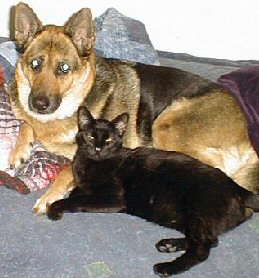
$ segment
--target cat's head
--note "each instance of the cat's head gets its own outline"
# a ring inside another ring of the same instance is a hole
[[[126,113],[121,114],[111,121],[109,121],[102,119],[94,119],[91,114],[85,106],[80,106],[78,110],[78,133],[76,138],[78,146],[84,149],[89,157],[97,160],[107,158],[115,154],[118,150],[122,148],[123,140],[123,136],[127,128],[128,121],[130,116]]]

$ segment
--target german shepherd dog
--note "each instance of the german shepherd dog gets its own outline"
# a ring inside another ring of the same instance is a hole
[[[32,142],[36,140],[42,143],[48,151],[73,159],[76,149],[75,136],[77,132],[77,110],[80,105],[86,105],[94,117],[110,120],[125,112],[129,113],[130,118],[124,141],[126,147],[148,146],[166,150],[172,150],[184,153],[222,170],[242,186],[254,192],[258,192],[259,165],[257,156],[249,140],[246,121],[236,101],[228,91],[217,84],[196,75],[174,68],[146,65],[96,57],[94,49],[95,45],[95,28],[90,9],[85,8],[74,14],[64,26],[43,25],[31,8],[22,2],[15,7],[15,38],[21,53],[16,70],[15,79],[9,90],[12,108],[17,118],[23,121],[15,148],[10,157],[10,166],[17,167],[29,157]],[[34,213],[45,214],[48,205],[61,198],[74,188],[71,166],[67,166],[59,175],[47,192],[38,199],[34,207]]]

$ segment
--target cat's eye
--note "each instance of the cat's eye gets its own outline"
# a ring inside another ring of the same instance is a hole
[[[89,138],[87,139],[94,140],[94,136],[90,135],[86,136]]]
[[[42,66],[42,62],[43,62],[41,58],[35,58],[37,59],[33,59],[30,64],[31,68],[34,70],[39,70],[41,67]]]
[[[112,140],[112,138],[108,138],[104,141],[107,143],[111,142]]]
[[[69,73],[71,70],[71,66],[68,64],[64,62],[63,62],[59,64],[58,70],[58,74],[60,74],[60,75]]]

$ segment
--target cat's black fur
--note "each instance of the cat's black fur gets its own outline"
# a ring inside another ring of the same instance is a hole
[[[163,239],[155,245],[160,252],[175,252],[185,249],[185,253],[172,262],[160,263],[154,266],[155,274],[165,277],[182,272],[207,259],[211,248],[217,245],[218,235],[240,224],[252,215],[252,210],[259,211],[259,197],[240,187],[222,172],[188,156],[175,152],[169,152],[148,148],[127,149],[122,147],[122,138],[127,126],[128,118],[127,114],[122,114],[111,122],[104,120],[94,120],[91,115],[85,107],[80,107],[78,112],[79,122],[79,131],[77,137],[78,148],[73,163],[73,169],[76,187],[67,199],[57,201],[50,206],[48,212],[48,218],[55,220],[61,218],[64,212],[124,212],[144,218],[157,224],[176,229],[185,234],[185,238]]]

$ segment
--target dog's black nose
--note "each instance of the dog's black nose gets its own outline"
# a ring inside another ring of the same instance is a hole
[[[40,112],[43,113],[47,110],[50,104],[50,101],[48,97],[42,95],[38,96],[40,95],[36,96],[32,96],[30,102],[31,107],[34,111],[35,110],[40,113]]]
[[[62,100],[61,97],[51,95],[41,94],[35,94],[31,93],[29,96],[29,106],[30,110],[36,112],[34,113],[43,114],[50,114],[55,112],[58,108],[59,107]]]

